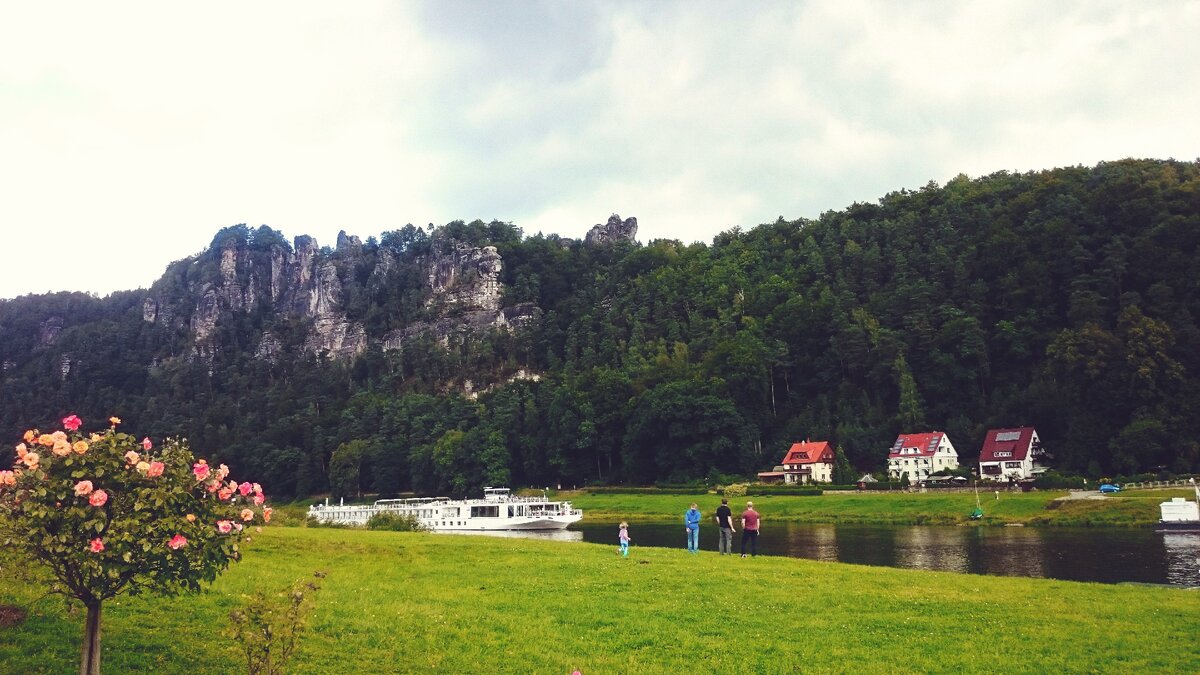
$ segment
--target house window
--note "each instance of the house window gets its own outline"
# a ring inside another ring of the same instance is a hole
[[[1021,468],[1022,464],[1021,462],[1013,462],[1005,462],[1005,468]]]
[[[994,453],[996,457],[1012,457],[1012,451],[997,451]]]

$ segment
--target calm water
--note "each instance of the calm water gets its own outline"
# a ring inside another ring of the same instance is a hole
[[[1134,582],[1200,587],[1200,534],[1161,534],[1148,530],[1050,528],[814,525],[768,522],[759,538],[759,553],[847,563],[995,575],[1036,577],[1109,583]],[[630,522],[630,531],[634,546],[687,547],[682,523]],[[584,521],[563,532],[551,534],[551,538],[617,545],[617,523],[591,523]],[[714,525],[701,528],[701,548],[706,551],[717,551],[717,531]],[[734,538],[735,552],[740,544],[740,531]]]

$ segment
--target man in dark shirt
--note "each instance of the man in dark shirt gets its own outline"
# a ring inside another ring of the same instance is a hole
[[[732,551],[732,535],[736,530],[733,525],[731,509],[728,506],[728,499],[722,498],[721,505],[717,509],[714,516],[719,528],[719,551],[721,555],[730,554]]]
[[[757,544],[760,525],[761,521],[760,516],[753,508],[753,502],[748,501],[746,509],[741,516],[743,528],[741,547],[741,557],[746,558],[746,546],[748,542],[751,544],[751,555],[756,557],[757,551]]]

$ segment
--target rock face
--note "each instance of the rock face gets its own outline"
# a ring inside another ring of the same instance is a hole
[[[142,312],[144,321],[188,329],[193,337],[193,353],[210,360],[216,349],[220,323],[239,315],[266,312],[302,318],[308,327],[302,345],[305,352],[343,358],[358,354],[374,343],[385,349],[402,349],[405,342],[426,334],[447,345],[451,336],[485,333],[493,328],[508,329],[529,326],[541,313],[532,303],[501,309],[503,260],[495,247],[474,247],[451,240],[437,242],[431,254],[416,262],[426,271],[425,304],[438,319],[413,324],[371,339],[363,325],[346,316],[343,275],[365,271],[362,242],[340,231],[336,251],[321,250],[313,237],[297,236],[291,249],[282,241],[264,247],[252,245],[230,236],[215,248],[181,264],[174,277],[185,280],[183,289],[156,285],[154,294],[143,300]],[[380,248],[373,257],[367,285],[388,283],[390,270],[398,263],[394,253]],[[287,357],[285,345],[279,336],[266,329],[258,338],[256,357],[271,361]]]
[[[425,302],[427,306],[459,307],[471,310],[498,310],[500,305],[501,284],[499,278],[503,265],[501,257],[494,246],[476,248],[457,242],[451,242],[451,251],[447,254],[432,256],[428,264],[428,286],[432,296]]]
[[[631,217],[622,221],[619,215],[612,214],[605,225],[596,224],[586,235],[585,244],[590,245],[607,245],[622,241],[634,242],[637,231],[637,218]]]

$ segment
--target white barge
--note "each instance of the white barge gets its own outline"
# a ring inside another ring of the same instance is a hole
[[[582,511],[573,508],[568,501],[552,501],[545,497],[514,497],[508,488],[485,487],[483,499],[452,500],[444,498],[386,499],[367,505],[341,505],[318,504],[310,507],[309,516],[323,523],[363,526],[373,516],[380,513],[388,513],[416,518],[423,528],[432,531],[519,531],[560,530],[582,519]]]
[[[1156,531],[1165,532],[1195,532],[1200,533],[1200,487],[1193,478],[1191,482],[1198,500],[1194,502],[1181,498],[1175,498],[1160,504],[1160,519],[1156,527]]]

